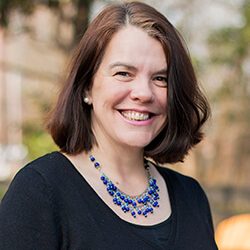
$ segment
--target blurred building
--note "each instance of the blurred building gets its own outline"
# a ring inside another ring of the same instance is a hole
[[[0,29],[0,101],[1,105],[0,114],[0,153],[1,157],[0,170],[0,177],[4,178],[10,173],[8,168],[25,159],[28,152],[23,140],[24,126],[35,126],[42,127],[43,121],[43,114],[48,110],[58,91],[58,86],[63,79],[68,57],[67,45],[72,42],[72,26],[66,22],[60,22],[60,16],[47,7],[41,5],[36,7],[32,16],[26,16],[16,10],[11,13],[9,25],[7,30]]]

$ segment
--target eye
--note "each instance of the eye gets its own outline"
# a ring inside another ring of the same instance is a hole
[[[130,81],[132,78],[132,74],[130,72],[124,71],[118,71],[113,74],[113,75],[115,78],[116,79],[119,81]]]
[[[160,87],[167,87],[167,77],[163,76],[155,76],[153,79],[153,80],[155,84],[156,85]]]
[[[130,75],[128,72],[124,71],[118,71],[120,72],[116,72],[114,75],[122,76],[125,77],[129,77]]]

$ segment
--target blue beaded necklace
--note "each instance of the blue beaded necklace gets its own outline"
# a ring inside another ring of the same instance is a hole
[[[102,172],[100,163],[97,161],[93,155],[90,155],[89,158],[92,163],[93,163],[95,168],[100,171],[101,175],[100,179],[106,187],[107,191],[113,199],[113,203],[121,208],[124,213],[130,213],[135,219],[137,215],[142,215],[145,217],[147,217],[149,213],[153,213],[155,208],[159,207],[159,187],[157,186],[156,179],[153,178],[150,173],[148,163],[145,159],[145,168],[147,172],[148,178],[148,186],[146,190],[141,194],[137,196],[131,196],[123,192]]]

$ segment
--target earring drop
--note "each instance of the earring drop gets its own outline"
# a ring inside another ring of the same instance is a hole
[[[86,104],[90,105],[91,103],[90,99],[88,97],[84,97],[84,99],[83,99]]]

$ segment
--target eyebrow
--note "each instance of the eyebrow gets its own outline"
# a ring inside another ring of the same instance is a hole
[[[129,64],[120,62],[118,62],[111,64],[109,67],[109,69],[111,69],[115,67],[121,67],[121,66],[129,69],[130,70],[136,70],[136,67]]]
[[[165,69],[162,69],[154,73],[155,74],[159,74],[164,75],[165,74],[166,76],[167,72],[167,68],[163,68]]]
[[[138,69],[134,66],[126,63],[121,62],[117,62],[112,64],[109,66],[109,69],[112,69],[116,67],[124,67],[130,70],[136,70]],[[155,72],[154,74],[167,74],[167,68],[164,68],[160,70]]]

